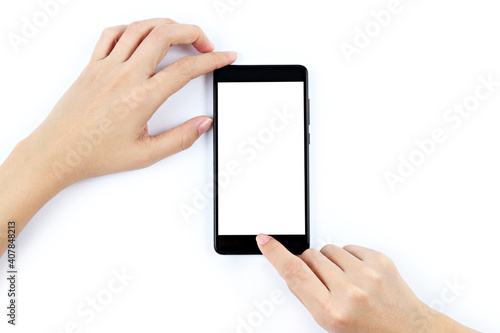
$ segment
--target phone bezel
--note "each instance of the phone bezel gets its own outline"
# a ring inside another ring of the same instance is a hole
[[[255,239],[256,235],[218,235],[218,228],[218,108],[218,82],[304,82],[304,151],[305,193],[305,235],[270,235],[279,241],[289,250],[295,254],[300,254],[310,247],[309,202],[309,122],[310,117],[308,89],[308,73],[306,67],[299,65],[230,65],[214,71],[213,80],[213,88],[214,94],[213,98],[214,108],[213,121],[214,119],[213,132],[213,148],[214,154],[213,158],[214,176],[214,247],[216,252],[220,254],[261,254]]]

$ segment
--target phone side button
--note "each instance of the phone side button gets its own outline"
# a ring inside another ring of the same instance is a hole
[[[308,143],[310,146],[310,133],[308,133]]]
[[[309,126],[310,123],[310,100],[308,97],[307,104],[307,122]]]

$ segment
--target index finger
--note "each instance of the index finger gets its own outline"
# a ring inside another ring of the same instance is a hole
[[[154,73],[156,67],[165,56],[171,46],[183,44],[191,44],[200,52],[205,53],[213,51],[214,46],[205,34],[201,28],[195,25],[181,24],[162,24],[153,28],[152,30],[137,48],[130,59],[144,66],[145,65],[149,67],[149,72]]]
[[[151,91],[150,100],[155,110],[162,104],[173,94],[179,90],[194,78],[230,64],[234,62],[237,56],[235,52],[211,52],[192,56],[188,56],[181,58],[172,64],[163,69],[158,73],[147,80],[147,84]],[[148,117],[152,116],[149,113]]]
[[[274,267],[285,281],[292,292],[304,305],[311,313],[319,313],[322,307],[328,300],[330,296],[330,292],[327,288],[306,264],[305,262],[288,251],[283,245],[273,238],[269,236],[260,234],[257,238],[257,243],[262,253]]]

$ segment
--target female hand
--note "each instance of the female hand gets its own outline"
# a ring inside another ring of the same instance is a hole
[[[273,238],[266,235],[258,235],[257,240],[260,250],[276,269],[288,285],[293,294],[300,300],[313,316],[317,323],[329,332],[342,333],[351,333],[371,332],[375,333],[430,332],[477,332],[459,324],[448,317],[432,309],[419,300],[402,278],[392,261],[386,256],[373,250],[359,246],[350,245],[342,248],[334,245],[327,245],[320,250],[307,249],[299,258],[290,253],[286,248]]]
[[[49,116],[29,138],[33,148],[42,153],[50,175],[55,176],[67,185],[86,178],[128,170],[146,167],[168,156],[190,147],[198,137],[211,127],[212,120],[205,116],[196,117],[173,129],[157,136],[149,136],[147,122],[166,99],[196,77],[232,63],[236,58],[235,53],[212,52],[215,47],[199,27],[192,25],[180,24],[170,19],[150,19],[125,26],[119,26],[106,29],[99,40],[89,63],[80,76],[54,108]],[[204,54],[182,58],[157,73],[155,69],[171,47],[180,44],[190,44]]]
[[[13,221],[17,235],[40,208],[65,187],[86,178],[145,167],[191,146],[197,138],[211,127],[213,121],[207,116],[196,117],[168,131],[156,136],[149,136],[147,122],[166,99],[196,77],[232,63],[236,58],[236,52],[213,52],[214,46],[198,26],[181,24],[169,19],[157,18],[105,29],[97,44],[89,63],[75,82],[56,105],[45,121],[27,138],[19,143],[0,168],[0,248],[0,256],[7,247],[7,223]],[[156,68],[172,45],[191,44],[203,54],[181,58],[156,74]]]

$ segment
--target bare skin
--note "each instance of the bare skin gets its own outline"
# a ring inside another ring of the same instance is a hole
[[[448,317],[434,310],[419,300],[402,278],[393,262],[386,256],[379,252],[359,246],[349,245],[343,248],[329,244],[319,251],[310,248],[299,257],[292,254],[275,239],[266,235],[258,235],[257,240],[260,250],[276,269],[287,284],[292,293],[300,300],[313,316],[317,323],[329,332],[342,333],[375,332],[379,333],[430,332],[478,332],[460,324]]]
[[[59,101],[47,118],[29,137],[19,143],[0,168],[0,197],[2,201],[0,208],[0,253],[4,253],[7,245],[6,239],[7,221],[15,221],[18,235],[28,222],[53,196],[72,184],[87,178],[146,167],[191,146],[199,136],[211,127],[212,121],[208,116],[195,117],[179,126],[157,136],[149,135],[146,124],[158,108],[167,98],[187,84],[191,79],[232,63],[237,58],[235,53],[213,52],[214,46],[198,26],[179,24],[170,19],[153,19],[105,29],[96,46],[89,63],[80,76]],[[171,47],[180,44],[191,44],[203,54],[180,59],[156,74],[155,69]]]
[[[106,29],[99,40],[89,63],[80,76],[56,105],[45,121],[28,137],[18,144],[0,168],[0,254],[4,253],[8,245],[7,226],[9,221],[15,221],[17,235],[41,208],[63,189],[81,180],[113,173],[147,167],[171,155],[188,148],[212,126],[212,120],[206,116],[196,117],[160,135],[152,136],[148,133],[147,122],[165,100],[194,78],[235,62],[235,52],[213,52],[214,46],[198,26],[181,24],[169,19],[158,18]],[[329,245],[319,251],[309,249],[299,258],[290,253],[274,239],[260,234],[257,239],[261,251],[287,282],[291,290],[307,308],[318,323],[329,332],[476,332],[429,308],[416,297],[400,276],[394,264],[385,256],[375,251],[356,246],[340,247]],[[191,44],[202,54],[182,58],[159,72],[155,70],[172,45]]]

